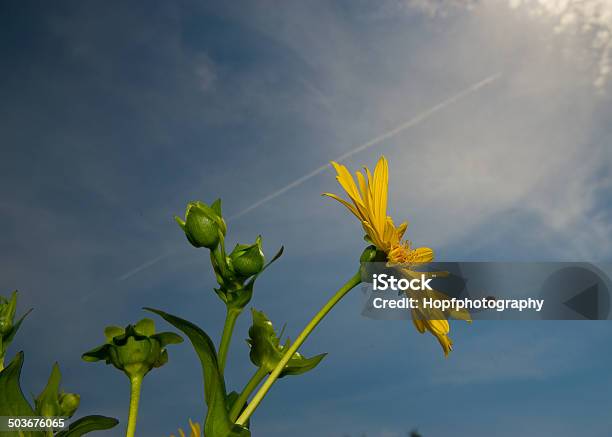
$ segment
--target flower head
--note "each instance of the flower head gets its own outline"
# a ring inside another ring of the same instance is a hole
[[[369,169],[364,167],[365,175],[358,171],[356,172],[357,184],[348,170],[344,165],[332,162],[337,174],[336,178],[349,197],[350,202],[332,193],[324,193],[324,195],[333,198],[341,203],[360,220],[368,240],[387,255],[388,262],[392,264],[419,265],[433,261],[434,255],[432,249],[426,247],[412,248],[409,242],[402,239],[407,228],[407,222],[403,222],[399,226],[395,225],[391,217],[387,215],[388,165],[387,159],[383,156],[379,160],[372,175]]]
[[[167,345],[180,343],[184,340],[177,334],[170,332],[155,333],[155,326],[153,320],[145,318],[133,325],[128,325],[125,329],[117,326],[108,326],[105,330],[106,343],[83,354],[82,359],[89,362],[105,360],[106,364],[111,364],[118,369],[123,371],[128,377],[144,377],[151,369],[163,366],[168,360]]]
[[[366,234],[366,239],[375,245],[377,249],[386,255],[387,265],[397,268],[402,274],[413,277],[422,273],[414,271],[414,267],[432,262],[434,258],[434,253],[432,249],[425,247],[412,248],[408,241],[401,241],[408,226],[405,221],[396,227],[391,217],[387,215],[388,183],[388,162],[383,155],[379,160],[372,175],[369,169],[364,166],[364,173],[356,172],[357,183],[346,167],[335,162],[331,162],[337,173],[337,180],[348,196],[348,201],[330,192],[323,195],[333,198],[342,204],[359,219]],[[416,329],[422,333],[429,331],[438,339],[446,356],[452,349],[452,341],[447,335],[450,329],[446,314],[440,311],[412,310],[412,316]],[[450,315],[459,318],[469,320],[469,314],[462,313]],[[437,299],[447,298],[442,293],[437,292],[432,296]]]

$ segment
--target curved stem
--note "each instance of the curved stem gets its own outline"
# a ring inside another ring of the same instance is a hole
[[[139,404],[141,388],[142,378],[141,376],[133,376],[135,377],[130,377],[131,391],[129,412],[128,423],[126,433],[126,437],[134,437],[135,433]]]
[[[241,312],[241,310],[228,307],[221,340],[219,348],[219,371],[223,376],[228,351],[236,321]]]
[[[282,371],[293,355],[299,348],[319,323],[336,304],[353,288],[361,282],[361,275],[358,271],[353,277],[348,280],[311,320],[297,338],[294,343],[290,346],[274,369],[259,390],[258,390],[249,404],[238,418],[235,423],[243,426],[263,399]]]
[[[229,413],[230,419],[233,423],[236,420],[250,395],[261,382],[268,372],[264,368],[260,367],[253,375],[250,379],[241,393],[237,399],[234,403]]]

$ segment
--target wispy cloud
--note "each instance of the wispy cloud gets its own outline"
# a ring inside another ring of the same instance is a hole
[[[417,125],[442,110],[497,80],[502,75],[498,73],[480,80],[448,98],[425,110],[397,126],[338,156],[330,159],[330,161],[342,162],[356,154],[379,144],[384,141],[389,139],[408,129]],[[248,213],[309,180],[325,171],[329,167],[329,163],[325,163],[284,186],[260,199],[238,212],[227,218],[228,222],[243,216]],[[162,260],[172,255],[175,252],[168,252],[151,259],[121,275],[118,280],[123,281],[153,266]]]

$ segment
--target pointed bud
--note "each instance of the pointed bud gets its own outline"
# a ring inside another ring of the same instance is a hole
[[[387,263],[387,257],[385,253],[377,249],[375,245],[370,245],[364,249],[360,257],[360,269],[361,277],[363,282],[371,282],[371,276],[372,272],[370,263]]]
[[[205,247],[212,250],[216,248],[222,235],[224,236],[227,230],[226,225],[221,214],[221,207],[220,198],[210,206],[200,201],[190,202],[187,207],[184,220],[176,216],[175,219],[183,231],[184,231],[189,242],[196,248]]]
[[[7,299],[0,295],[0,336],[4,336],[12,330],[13,326],[16,309],[17,301],[17,293],[15,290],[12,294],[10,299]]]
[[[78,394],[70,393],[61,393],[59,397],[60,416],[69,418],[73,416],[80,404],[80,397]]]
[[[262,249],[262,240],[261,236],[258,236],[255,243],[251,245],[237,245],[229,256],[233,271],[242,277],[246,278],[261,272],[265,263],[265,258]]]

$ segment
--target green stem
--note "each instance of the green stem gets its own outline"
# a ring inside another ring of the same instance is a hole
[[[228,307],[221,340],[219,348],[219,370],[221,373],[223,375],[230,343],[235,325],[237,319],[241,312],[241,310]]]
[[[1,372],[4,368],[4,356],[2,357],[0,357],[0,370]]]
[[[130,377],[131,391],[129,413],[127,429],[126,433],[126,437],[134,437],[136,428],[141,388],[142,380],[142,376],[134,376]]]
[[[268,373],[264,367],[260,367],[253,375],[250,379],[241,393],[234,403],[229,413],[230,419],[233,423],[236,420],[250,395],[261,382]]]
[[[256,393],[247,407],[238,418],[235,423],[243,426],[263,399],[271,387],[278,378],[281,372],[294,354],[304,342],[310,334],[327,314],[348,292],[361,282],[361,275],[358,271],[352,278],[348,280],[311,320],[300,334],[281,359],[264,383]]]
[[[216,264],[219,270],[218,272],[223,279],[227,279],[228,275],[228,271],[226,255],[224,240],[224,236],[220,236],[220,240],[219,243],[215,249],[211,250],[211,256],[213,260],[213,268]]]

